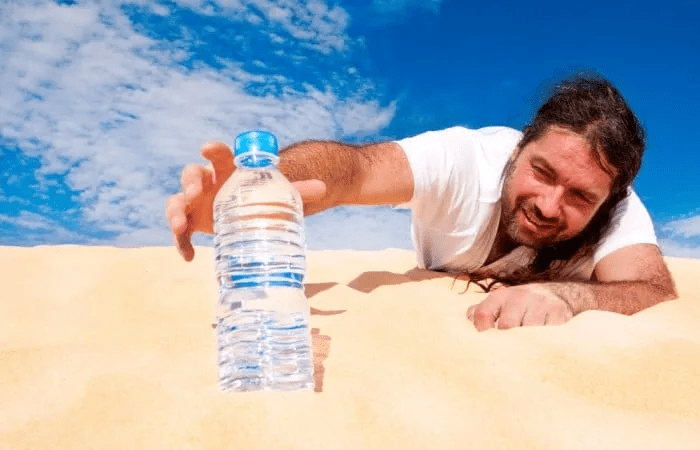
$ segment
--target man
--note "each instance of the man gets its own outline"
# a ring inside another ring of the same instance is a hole
[[[676,296],[673,280],[659,251],[649,215],[630,186],[641,165],[645,132],[621,95],[606,79],[579,77],[563,82],[540,108],[531,124],[521,133],[505,127],[493,127],[475,130],[457,127],[391,142],[357,146],[325,141],[305,141],[282,150],[280,168],[302,194],[305,215],[343,204],[400,205],[412,209],[412,232],[420,267],[466,274],[473,280],[495,279],[506,285],[490,292],[486,299],[466,312],[478,330],[519,326],[561,324],[585,310],[595,309],[631,314]],[[167,214],[179,251],[188,262],[195,255],[189,239],[194,231],[212,233],[212,202],[217,191],[234,169],[230,148],[219,142],[202,147],[202,155],[213,163],[211,168],[187,166],[182,175],[182,192],[168,199]]]

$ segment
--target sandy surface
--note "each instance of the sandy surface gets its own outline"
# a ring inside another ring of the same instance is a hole
[[[700,260],[668,259],[681,297],[630,317],[595,311],[581,314],[564,326],[477,332],[464,316],[468,306],[485,298],[476,288],[462,294],[467,283],[416,268],[412,252],[393,250],[378,252],[310,252],[307,291],[311,307],[315,342],[318,392],[228,394],[219,392],[216,382],[213,319],[216,296],[211,249],[199,248],[194,263],[183,263],[173,248],[116,249],[61,246],[29,248],[0,247],[2,299],[0,303],[0,449],[111,448],[323,448],[699,449],[700,445]]]

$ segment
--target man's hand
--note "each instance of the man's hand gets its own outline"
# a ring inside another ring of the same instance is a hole
[[[198,165],[189,165],[184,168],[181,177],[181,192],[169,197],[166,203],[166,213],[178,251],[186,261],[191,261],[194,257],[194,249],[191,243],[191,237],[194,232],[213,233],[213,207],[214,199],[218,191],[233,172],[235,167],[232,151],[225,143],[210,143],[203,146],[201,150],[202,156],[211,162],[210,168]],[[299,191],[304,203],[312,203],[323,197],[326,192],[326,184],[318,180],[306,180],[293,183]]]
[[[194,232],[213,233],[213,202],[215,195],[234,170],[233,156],[228,146],[222,143],[208,143],[201,148],[201,155],[211,162],[211,166],[189,165],[184,168],[181,177],[181,192],[169,197],[166,203],[166,213],[174,238],[175,243],[182,257],[187,261],[191,261],[194,256],[194,250],[191,244],[191,237]]]
[[[474,324],[479,332],[496,326],[500,329],[507,329],[520,326],[547,325],[557,325],[565,323],[573,317],[572,309],[567,302],[542,285],[532,284],[499,288],[490,293],[486,299],[479,304],[471,306],[467,312],[467,316]]]

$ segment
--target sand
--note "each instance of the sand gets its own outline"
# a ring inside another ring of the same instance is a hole
[[[230,394],[217,390],[213,322],[216,293],[211,249],[198,247],[194,263],[184,263],[173,248],[124,249],[100,247],[61,246],[26,248],[1,247],[0,356],[0,449],[91,448],[101,449],[162,448],[362,449],[366,448],[669,449],[700,449],[700,260],[668,258],[681,297],[677,300],[663,303],[630,317],[597,311],[582,313],[564,326],[477,332],[465,316],[466,309],[486,296],[475,287],[463,294],[467,282],[416,268],[412,251],[392,250],[378,252],[334,251],[310,252],[307,291],[312,311],[317,381],[317,392]]]

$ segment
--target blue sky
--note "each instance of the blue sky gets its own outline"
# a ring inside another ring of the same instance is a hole
[[[231,141],[239,131],[262,127],[275,132],[282,144],[309,138],[338,139],[356,142],[395,139],[456,125],[475,127],[502,125],[520,128],[529,120],[550,83],[579,69],[595,70],[616,83],[646,127],[649,145],[635,188],[651,212],[665,254],[700,258],[700,150],[697,125],[700,114],[700,32],[700,4],[698,0],[618,6],[613,2],[486,2],[479,4],[457,0],[359,0],[355,1],[227,0],[114,0],[92,1],[3,0],[0,9],[0,245],[83,244],[127,246],[169,245],[171,241],[164,214],[164,199],[179,188],[179,173],[185,164],[200,161],[199,146],[209,140]],[[345,207],[307,218],[308,248],[410,248],[409,213],[385,207]]]

